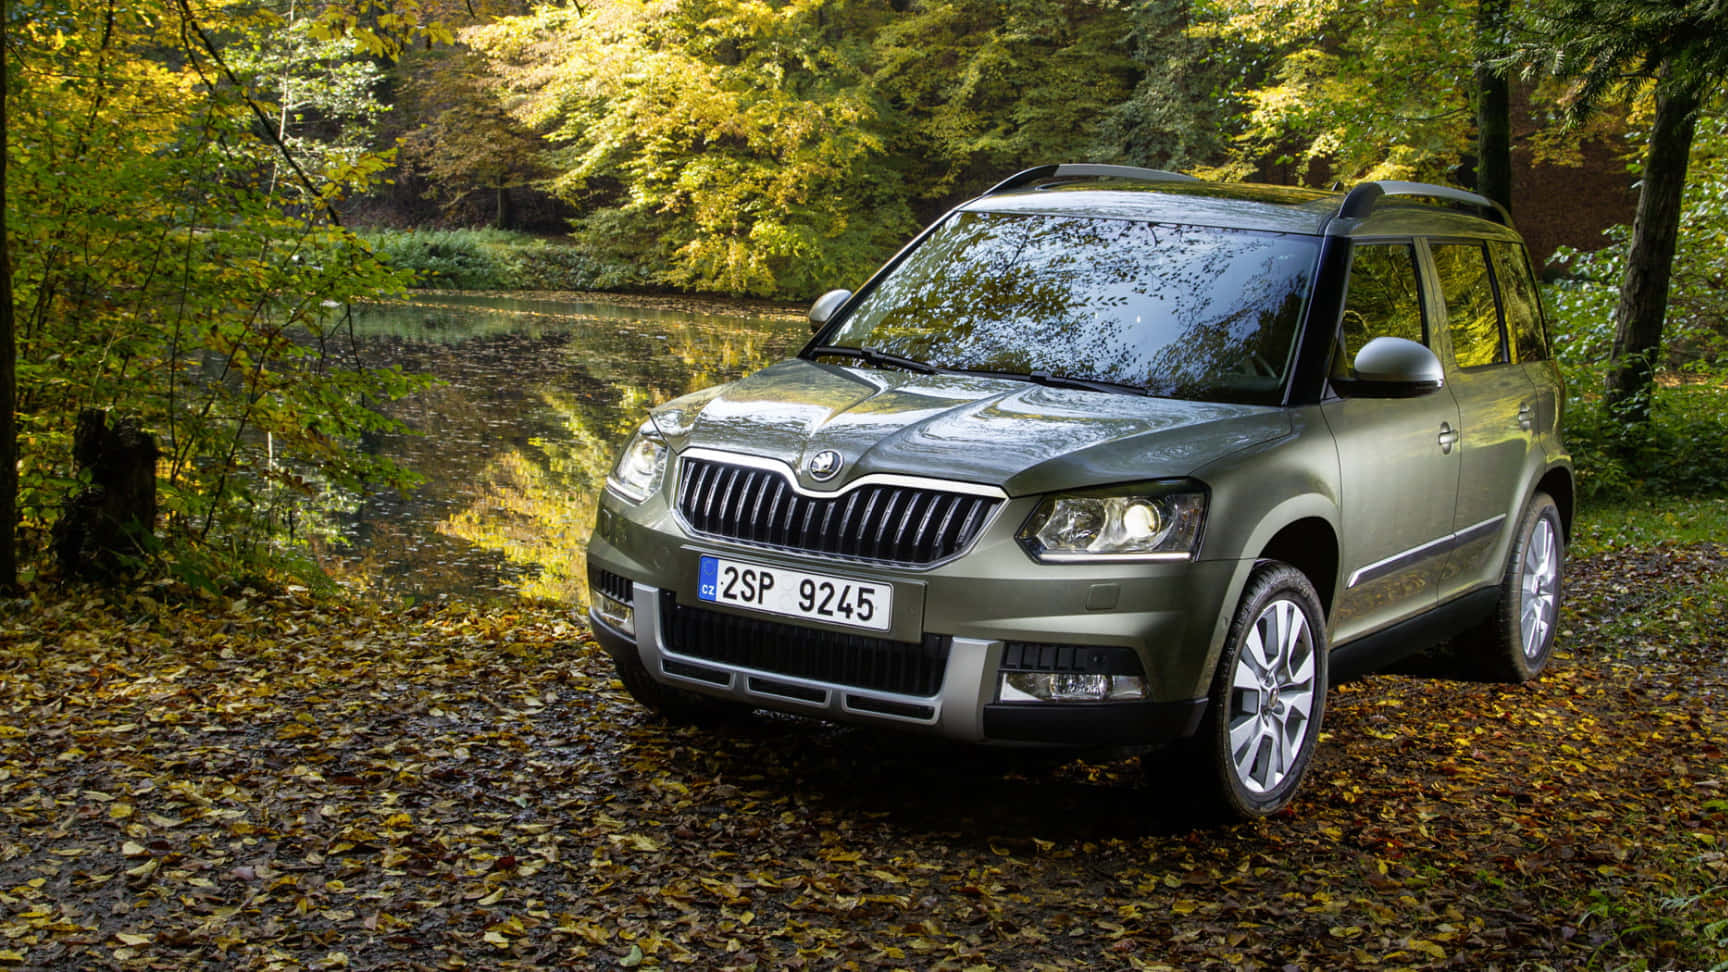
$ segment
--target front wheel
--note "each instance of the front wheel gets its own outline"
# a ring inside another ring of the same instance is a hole
[[[1194,785],[1195,809],[1214,819],[1249,819],[1271,815],[1290,803],[1306,773],[1318,741],[1326,701],[1328,644],[1319,599],[1306,575],[1282,563],[1266,563],[1256,568],[1239,603],[1209,696],[1207,712],[1196,735],[1180,744],[1179,758]]]

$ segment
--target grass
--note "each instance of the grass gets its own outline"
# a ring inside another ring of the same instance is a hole
[[[1728,540],[1728,497],[1646,496],[1583,503],[1575,522],[1571,548],[1572,556],[1586,557],[1620,550],[1646,548],[1661,544],[1684,545]]]

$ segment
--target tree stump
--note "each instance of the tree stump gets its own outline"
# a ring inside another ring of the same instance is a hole
[[[55,557],[64,576],[100,579],[112,577],[135,567],[153,549],[156,512],[156,463],[159,453],[155,440],[130,419],[117,419],[110,428],[105,411],[88,408],[78,414],[72,453],[79,472],[89,471],[90,484],[66,500],[51,537]]]

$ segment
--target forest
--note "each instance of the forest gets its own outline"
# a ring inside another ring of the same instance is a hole
[[[375,406],[425,387],[422,376],[353,364],[338,353],[352,303],[418,286],[709,293],[802,301],[833,286],[854,286],[926,221],[1010,171],[1054,159],[1167,167],[1205,177],[1325,186],[1381,177],[1476,187],[1514,211],[1545,267],[1555,339],[1575,373],[1574,441],[1593,489],[1722,487],[1722,459],[1694,448],[1722,430],[1720,395],[1681,408],[1687,423],[1665,425],[1657,380],[1718,387],[1728,340],[1721,289],[1728,273],[1728,131],[1720,82],[1728,55],[1720,7],[1701,2],[1319,2],[1291,5],[1189,0],[817,0],[452,4],[435,0],[348,4],[62,1],[12,3],[6,10],[6,374],[6,497],[25,559],[44,553],[81,474],[73,456],[77,415],[93,407],[140,426],[159,441],[160,532],[134,538],[137,555],[199,580],[260,564],[295,571],[294,505],[304,498],[404,486],[413,477],[356,447],[393,427]]]
[[[249,968],[1631,969],[1728,967],[1728,93],[1728,4],[1710,0],[382,0],[8,0],[4,11],[0,287],[0,968]],[[1167,812],[1167,785],[1113,755],[989,754],[771,715],[703,731],[652,718],[632,703],[585,622],[581,556],[612,450],[651,404],[742,373],[797,347],[811,297],[860,282],[928,221],[1020,168],[1066,160],[1152,166],[1214,179],[1322,187],[1407,178],[1473,189],[1508,206],[1540,265],[1548,324],[1567,379],[1565,429],[1579,487],[1552,671],[1523,686],[1498,686],[1400,671],[1332,687],[1320,753],[1294,813],[1206,830]],[[485,556],[517,582],[486,597],[403,594],[378,580],[393,570],[439,581]],[[517,302],[523,319],[480,341],[479,301]],[[359,523],[376,536],[358,566],[341,556]],[[421,518],[382,525],[377,511],[414,505]]]

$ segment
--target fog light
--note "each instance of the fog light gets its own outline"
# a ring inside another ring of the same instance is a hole
[[[1000,692],[1001,702],[1021,702],[1050,701],[1054,702],[1138,700],[1145,698],[1145,681],[1137,676],[1036,672],[1011,672],[1003,674]]]
[[[613,628],[634,639],[635,633],[632,606],[602,594],[596,594],[596,613],[599,618]]]

